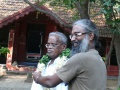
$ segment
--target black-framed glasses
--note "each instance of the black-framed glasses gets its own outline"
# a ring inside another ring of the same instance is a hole
[[[52,43],[48,43],[44,45],[47,47],[45,48],[49,48],[51,45],[51,48],[55,48],[63,44],[58,44]]]
[[[69,35],[69,38],[72,39],[72,37],[77,37],[81,36],[85,34],[88,34],[88,32],[83,33],[79,32],[77,32],[77,33]]]

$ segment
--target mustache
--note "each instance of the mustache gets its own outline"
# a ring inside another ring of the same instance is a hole
[[[54,51],[53,49],[47,49],[47,53],[51,52],[55,52]]]
[[[73,48],[74,46],[75,48],[75,44],[78,45],[79,45],[81,41],[72,41],[71,43]]]
[[[72,47],[70,57],[77,53],[79,53],[79,51],[80,45],[76,46],[72,45]]]
[[[75,44],[73,43],[78,43],[78,41],[73,41],[70,43]]]

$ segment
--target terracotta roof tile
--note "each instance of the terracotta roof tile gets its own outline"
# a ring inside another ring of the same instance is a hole
[[[4,20],[3,19],[8,17],[8,16],[12,15],[17,12],[29,6],[30,5],[26,4],[23,0],[0,0],[0,20]],[[34,3],[36,3],[34,1],[36,0],[31,0],[33,4]]]
[[[19,11],[19,12],[25,8],[29,6],[29,5],[22,0],[0,0],[0,21],[14,14]],[[111,37],[111,34],[107,26],[106,26],[104,17],[101,13],[98,14],[99,11],[100,13],[100,7],[98,4],[91,4],[90,9],[90,16],[91,20],[95,22],[97,24],[100,34],[101,37]],[[73,18],[74,14],[76,11],[77,10],[70,10],[61,6],[60,7],[56,6],[50,6],[48,2],[47,4],[43,4],[54,13],[55,13],[62,19],[67,23],[71,24],[73,22]],[[31,1],[33,3],[35,3],[35,0],[28,0]]]
[[[100,37],[108,37],[108,38],[112,37],[112,35],[108,27],[105,22],[106,22],[104,16],[100,11],[101,10],[101,6],[98,2],[98,4],[91,3],[90,6],[90,17],[93,22],[95,22],[96,26],[97,25],[99,32]]]

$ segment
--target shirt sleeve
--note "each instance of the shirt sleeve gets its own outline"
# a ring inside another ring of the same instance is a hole
[[[56,72],[59,78],[64,82],[68,83],[75,77],[81,72],[79,71],[83,71],[83,66],[82,66],[80,57],[79,57],[77,53],[76,55],[72,56],[63,67],[62,67]]]

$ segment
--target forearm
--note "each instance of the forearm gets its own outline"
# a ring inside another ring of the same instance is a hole
[[[55,74],[51,76],[42,76],[39,74],[33,74],[33,78],[36,83],[40,84],[45,87],[52,88],[50,87],[54,87],[63,81]]]
[[[51,76],[39,76],[41,77],[36,77],[38,78],[34,81],[39,84],[40,84],[45,87],[49,88],[54,87],[57,85],[52,83],[54,82],[51,80]]]

